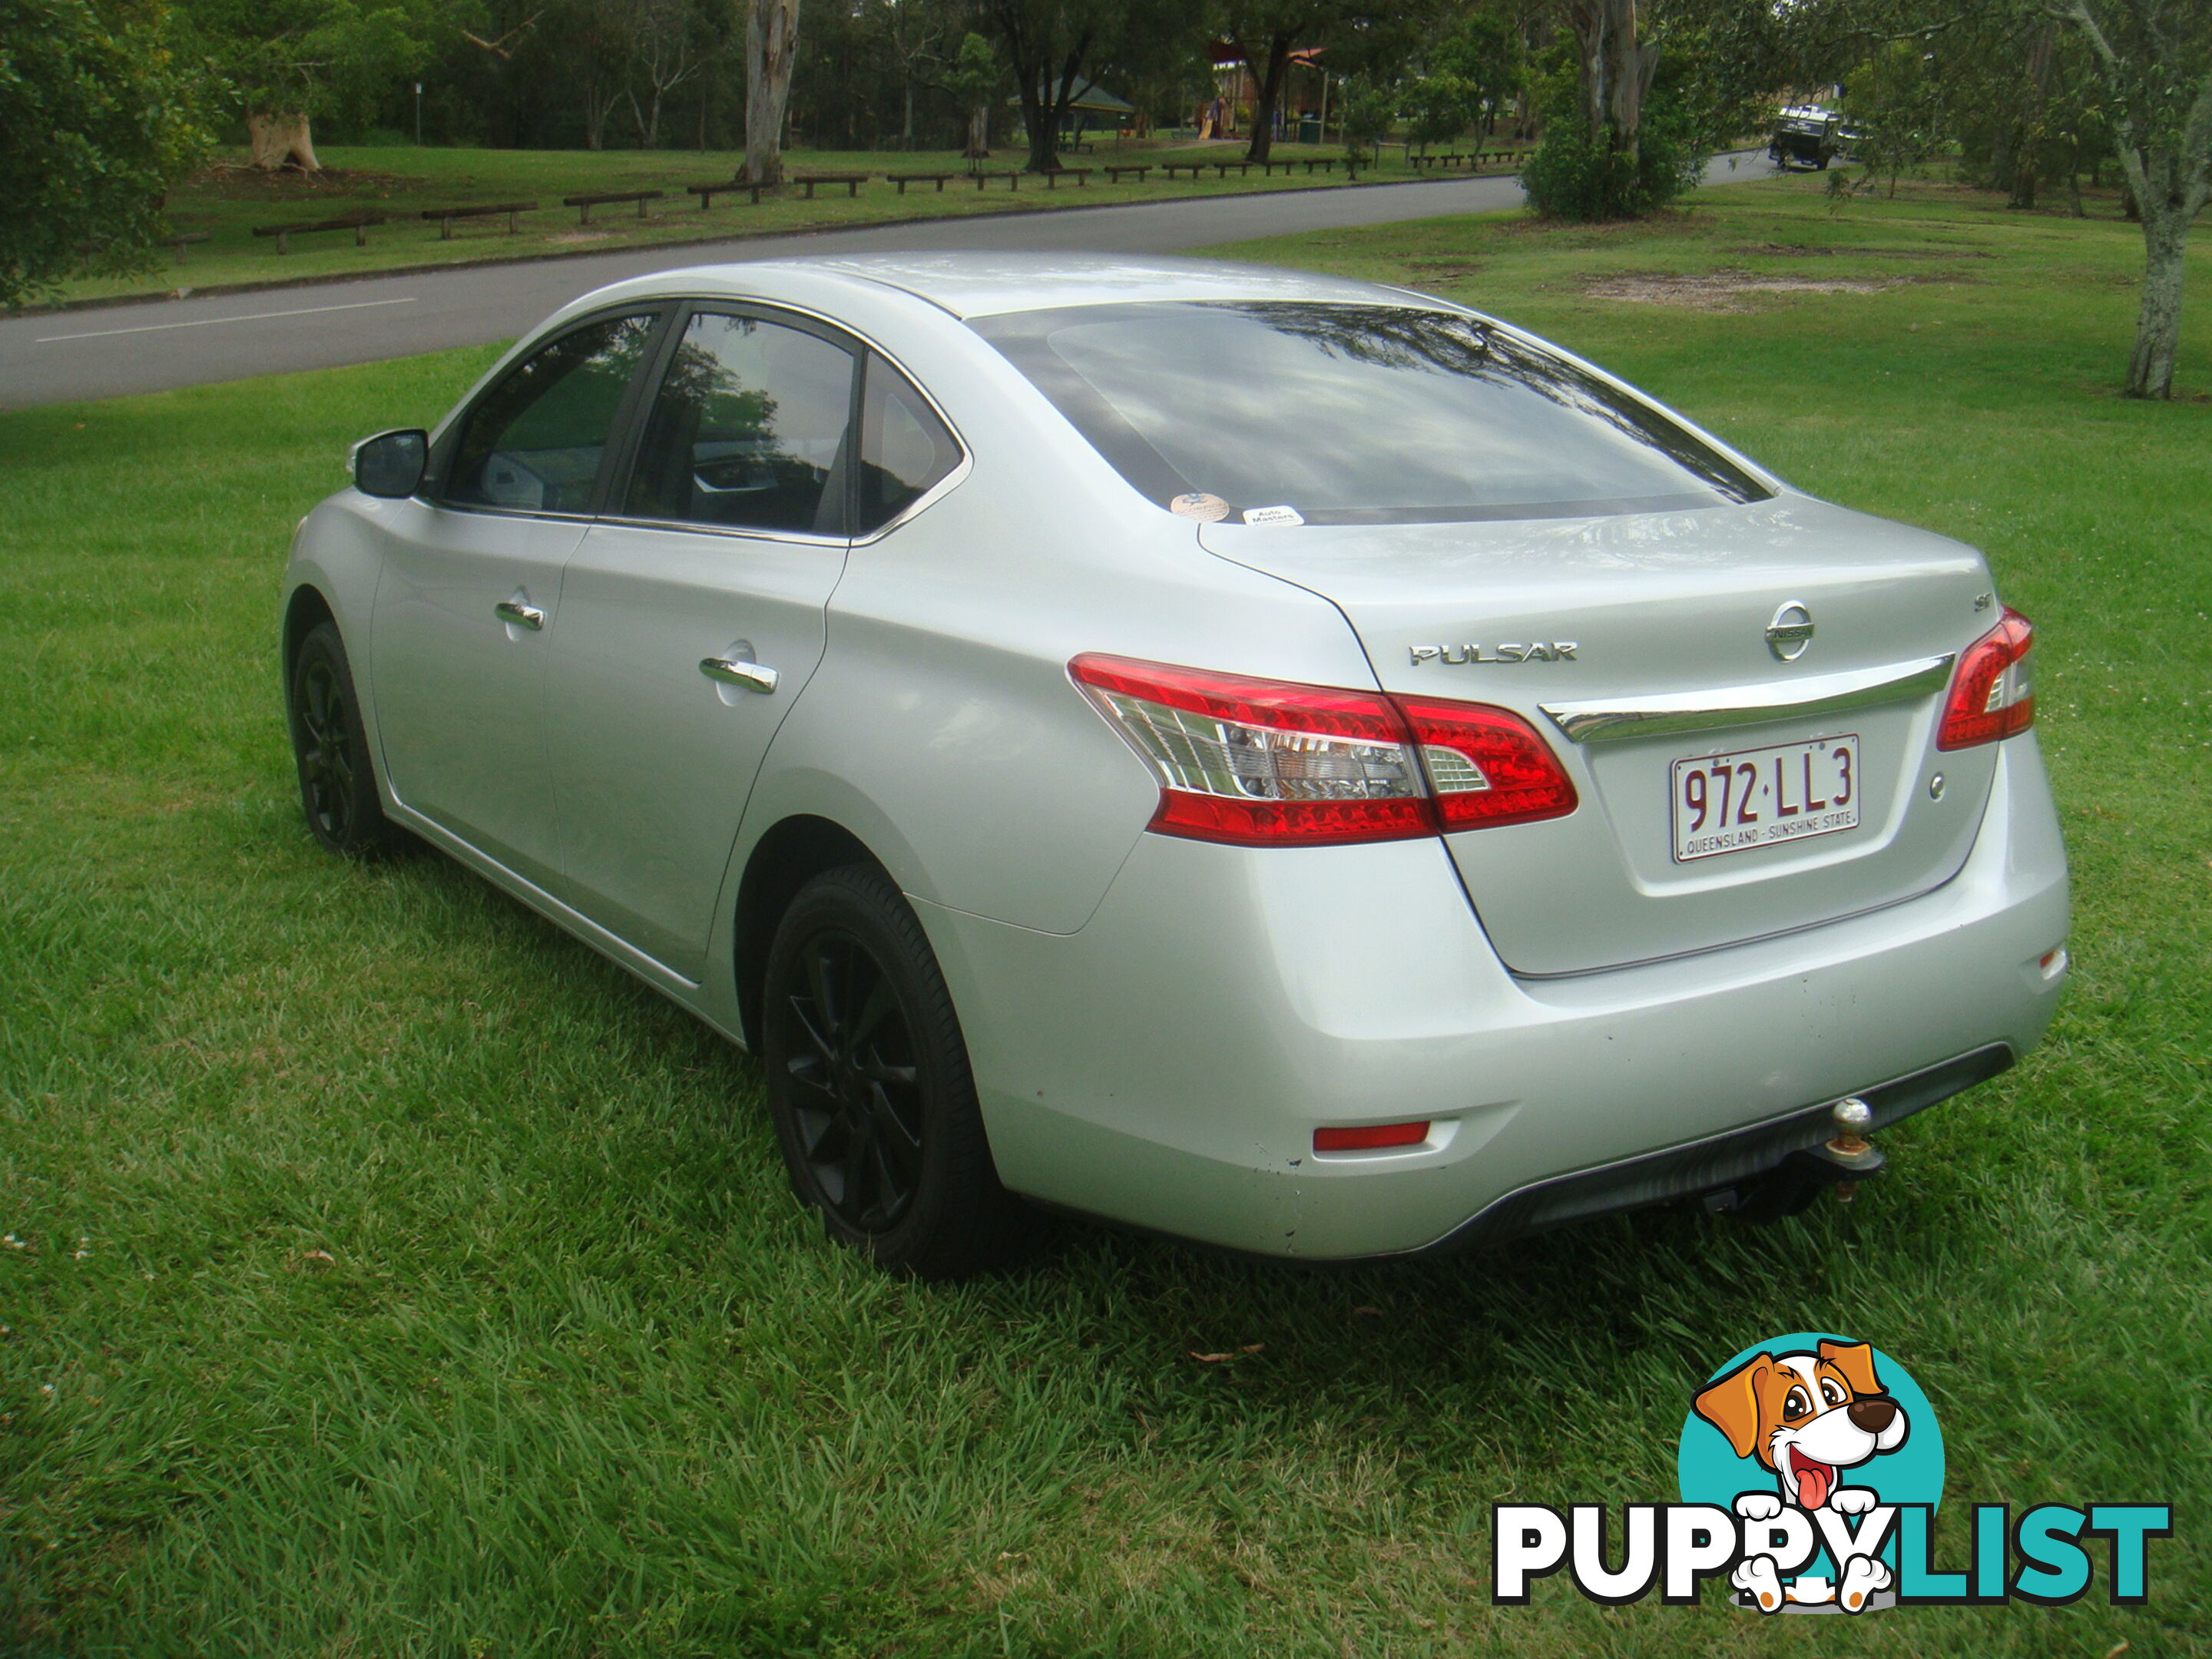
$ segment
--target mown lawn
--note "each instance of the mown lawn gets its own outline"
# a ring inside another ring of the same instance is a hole
[[[889,1282],[823,1243],[787,1194],[750,1065],[568,939],[440,860],[341,867],[313,850],[293,803],[273,670],[276,578],[289,529],[358,434],[434,415],[486,361],[486,351],[0,416],[0,1647],[30,1655],[560,1655],[2184,1654],[2212,1652],[2208,1565],[2212,874],[2212,407],[2119,402],[2137,250],[2130,227],[2004,216],[1952,191],[1832,216],[1804,180],[1711,191],[1692,216],[1629,231],[1545,232],[1510,218],[1335,234],[1246,252],[1442,288],[1536,326],[1640,380],[1816,491],[1977,539],[2039,629],[2040,710],[2078,879],[2074,989],[2049,1042],[2014,1073],[1887,1135],[1893,1171],[1856,1204],[1754,1231],[1678,1211],[1605,1221],[1452,1264],[1317,1273],[1231,1263],[1171,1245],[1071,1229],[1014,1277],[951,1291]],[[1763,1622],[1721,1607],[1593,1608],[1548,1580],[1527,1609],[1486,1605],[1490,1503],[1671,1500],[1675,1442],[1692,1387],[1743,1344],[1808,1327],[1850,1332],[1902,1359],[1937,1405],[1950,1462],[1944,1565],[1960,1562],[1963,1501],[2171,1501],[2178,1535],[2154,1545],[2148,1607],[2081,1604]],[[1737,295],[1734,313],[1588,297],[1590,282],[1735,270],[1890,283],[1877,291]],[[2186,383],[2212,384],[2203,284]]]
[[[704,212],[684,186],[733,178],[743,155],[726,151],[549,151],[319,146],[325,175],[259,174],[243,165],[244,151],[229,154],[171,193],[171,216],[178,230],[209,234],[178,263],[173,248],[161,251],[151,271],[131,278],[81,277],[63,284],[59,296],[73,300],[305,280],[411,267],[835,228],[911,217],[1025,211],[1256,191],[1334,187],[1344,183],[1341,147],[1277,145],[1276,160],[1337,157],[1331,171],[1237,174],[1109,180],[1104,165],[1237,161],[1242,145],[1178,147],[1147,141],[1117,148],[1110,137],[1063,161],[1094,169],[1084,184],[1024,176],[1012,190],[1002,174],[1024,166],[1024,152],[1001,145],[984,165],[994,175],[981,191],[969,179],[895,187],[887,173],[966,173],[968,163],[953,152],[799,151],[787,155],[787,173],[866,173],[856,198],[842,185],[819,187],[812,201],[794,185],[753,204],[744,195],[722,195]],[[284,254],[255,227],[320,222],[362,211],[386,215],[358,248],[349,230],[294,237]],[[535,200],[511,234],[506,216],[454,220],[450,240],[418,215],[426,208]],[[562,200],[569,194],[662,190],[641,218],[634,204],[594,207],[588,226]],[[1361,179],[1407,179],[1420,177],[1395,149]]]

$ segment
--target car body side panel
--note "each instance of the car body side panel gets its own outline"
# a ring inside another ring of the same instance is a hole
[[[1446,852],[1433,841],[1328,849],[1236,849],[1145,836],[1089,926],[1070,939],[1006,927],[927,904],[919,906],[963,1014],[980,1095],[1002,1176],[1013,1189],[1079,1209],[1247,1250],[1324,1258],[1418,1249],[1516,1187],[1784,1115],[1996,1042],[2024,1054],[2051,1017],[2063,981],[2037,966],[2068,927],[2066,880],[2055,814],[2032,740],[2005,744],[1982,835],[1964,871],[1943,889],[1884,912],[1681,961],[1553,982],[1518,981],[1500,966],[1457,891]],[[1339,1158],[1312,1155],[1317,1124],[1437,1119],[1429,1144],[1403,1152]]]
[[[898,849],[877,844],[866,825],[837,817],[874,849],[904,890],[935,903],[1054,933],[1080,927],[1157,806],[1158,791],[1142,763],[1066,679],[1066,663],[1081,652],[1107,650],[1220,671],[1371,687],[1364,653],[1336,607],[1291,583],[1202,555],[1191,525],[1141,501],[1012,368],[940,317],[932,327],[886,328],[907,365],[945,410],[973,458],[967,477],[912,520],[853,547],[830,605],[822,666],[778,733],[756,789],[721,907],[729,909],[746,851],[781,817],[801,811],[836,817],[820,781],[836,774],[840,794],[866,798],[873,823],[898,825]]]
[[[690,981],[703,975],[710,927],[730,848],[760,763],[779,725],[799,702],[823,653],[824,605],[843,567],[844,544],[603,523],[592,528],[563,573],[562,627],[548,661],[550,764],[559,804],[565,885],[574,904]],[[768,694],[714,683],[699,672],[703,659],[733,656],[773,666],[781,680]]]

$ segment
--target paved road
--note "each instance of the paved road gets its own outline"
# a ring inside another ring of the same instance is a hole
[[[1272,236],[1515,207],[1522,198],[1517,179],[1493,177],[1179,200],[985,218],[955,217],[507,264],[377,277],[179,301],[0,319],[0,408],[112,397],[252,376],[369,362],[514,337],[568,299],[617,279],[670,267],[807,254],[887,250],[1060,250],[1154,254]],[[1716,182],[1753,172],[1748,157],[1718,157],[1707,177]]]

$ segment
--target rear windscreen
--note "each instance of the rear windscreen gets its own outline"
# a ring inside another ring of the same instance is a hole
[[[1030,312],[972,319],[971,326],[1024,373],[1134,488],[1162,507],[1197,497],[1202,518],[1287,507],[1307,523],[1347,524],[1493,520],[1670,511],[1765,499],[1770,489],[1659,411],[1562,359],[1471,317],[1414,307],[1253,301],[1127,303]]]

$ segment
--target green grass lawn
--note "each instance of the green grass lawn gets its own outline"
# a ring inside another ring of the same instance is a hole
[[[732,178],[743,157],[734,152],[493,150],[468,149],[319,147],[325,176],[258,174],[230,154],[171,193],[172,218],[179,230],[210,233],[178,263],[173,250],[162,251],[150,273],[128,278],[79,278],[64,284],[59,297],[77,300],[303,280],[411,267],[830,228],[927,216],[1043,210],[1082,205],[1343,185],[1341,147],[1277,145],[1276,160],[1339,157],[1332,171],[1217,175],[1110,182],[1100,168],[1110,165],[1238,160],[1242,145],[1184,147],[1150,142],[1118,147],[1109,138],[1064,162],[1095,169],[1083,185],[1024,176],[1014,189],[1000,175],[980,190],[970,181],[893,186],[887,173],[964,173],[968,165],[956,152],[792,152],[787,173],[866,172],[871,179],[853,198],[842,185],[821,188],[811,202],[795,186],[754,204],[744,196],[721,196],[705,211],[684,186]],[[388,216],[356,248],[351,232],[325,232],[292,239],[289,253],[252,234],[254,227],[323,221],[365,210]],[[453,221],[451,240],[418,216],[422,208],[527,200],[539,204],[512,234],[506,217]],[[595,207],[589,224],[561,202],[568,195],[658,189],[666,193],[640,218],[634,205]],[[1419,176],[1395,149],[1361,179],[1407,179]],[[999,174],[1023,166],[1024,152],[1001,147],[984,166]]]
[[[1976,540],[2039,629],[2039,708],[2078,880],[2074,987],[2049,1042],[2014,1073],[1885,1136],[1893,1169],[1857,1202],[1756,1231],[1677,1210],[1599,1222],[1454,1263],[1323,1273],[1238,1264],[1164,1243],[1071,1229],[1012,1278],[951,1290],[890,1282],[824,1243],[787,1194],[750,1063],[588,951],[441,859],[349,867],[319,855],[300,825],[277,705],[276,585],[289,531],[359,434],[436,416],[489,350],[0,416],[0,1648],[28,1655],[1916,1655],[2212,1654],[2207,1410],[2212,902],[2212,407],[2120,402],[2139,251],[2131,227],[2006,216],[1950,191],[1832,215],[1802,179],[1709,192],[1692,215],[1626,230],[1547,231],[1510,217],[1336,233],[1245,252],[1446,290],[1542,329],[1648,386],[1811,489]],[[1808,1327],[1855,1333],[1909,1365],[1940,1411],[1950,1472],[1939,1555],[1960,1562],[1963,1500],[2168,1500],[2178,1535],[2153,1546],[2150,1607],[2066,1608],[1941,1609],[1765,1623],[1721,1607],[1594,1608],[1547,1580],[1527,1609],[1486,1605],[1490,1503],[1672,1499],[1674,1443],[1693,1385],[1742,1344]],[[2212,297],[2201,283],[2184,378],[2212,383]],[[1865,283],[1872,291],[1743,292],[1733,272]],[[1669,302],[1590,298],[1609,279]]]

